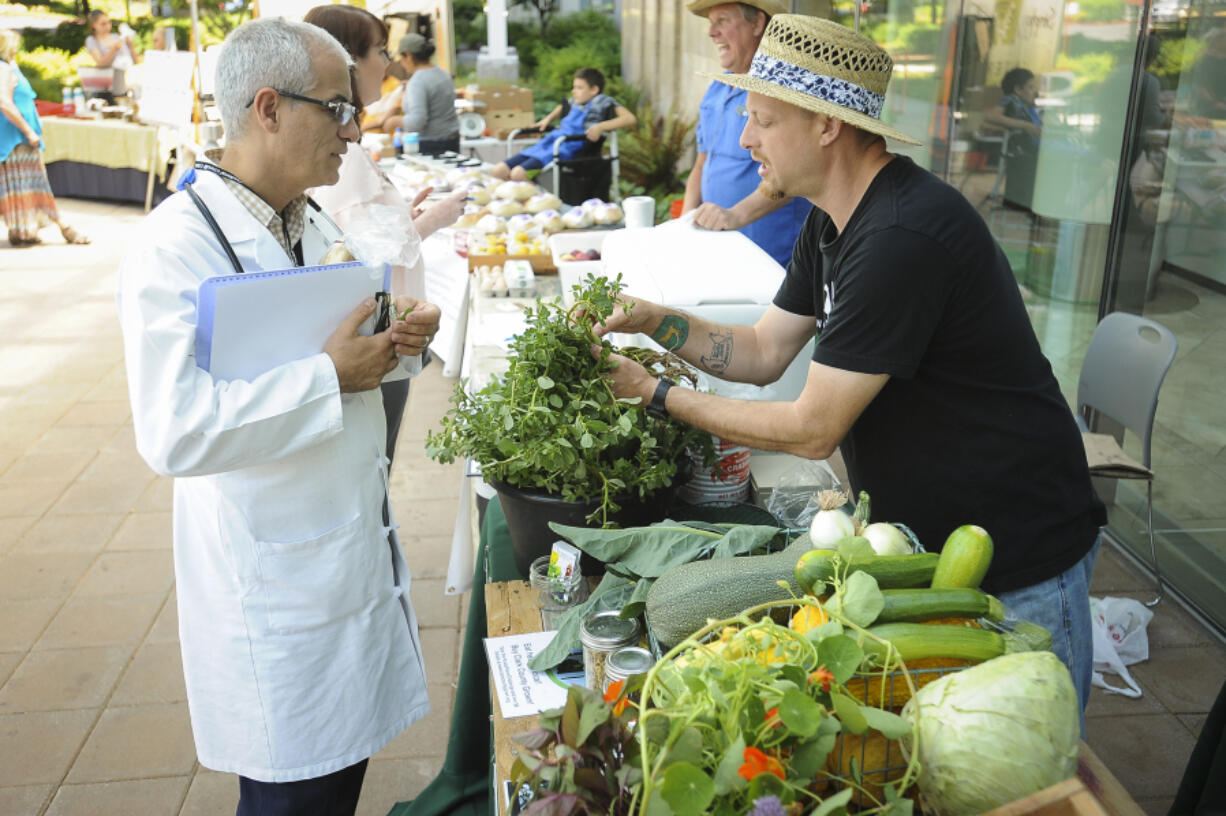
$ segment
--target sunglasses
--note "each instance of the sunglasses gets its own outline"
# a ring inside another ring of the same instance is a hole
[[[348,102],[334,101],[326,101],[273,88],[279,95],[287,98],[314,104],[329,110],[338,126],[344,127],[354,120],[357,110],[356,106]],[[254,102],[254,97],[245,107],[250,107]]]

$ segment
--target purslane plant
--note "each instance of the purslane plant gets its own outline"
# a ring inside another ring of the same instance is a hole
[[[707,466],[715,461],[711,436],[673,419],[659,419],[648,414],[640,399],[617,399],[604,375],[613,370],[612,346],[593,332],[592,321],[603,321],[612,314],[622,287],[621,280],[590,276],[575,291],[574,304],[568,308],[556,301],[539,299],[527,315],[527,329],[511,340],[507,373],[471,395],[463,382],[457,384],[440,430],[427,436],[427,454],[445,464],[465,456],[479,463],[486,478],[519,488],[553,493],[568,501],[600,503],[588,521],[605,527],[619,507],[616,497],[644,498],[673,483],[689,449],[701,450]],[[621,350],[653,369],[676,378],[692,379],[692,375],[677,358],[643,350]]]

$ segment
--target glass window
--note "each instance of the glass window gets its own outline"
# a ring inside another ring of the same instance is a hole
[[[959,0],[931,3],[908,0],[859,0],[859,29],[889,50],[897,62],[882,118],[925,143],[923,148],[901,150],[957,187],[976,205],[1010,261],[1038,336],[1069,402],[1074,405],[1082,357],[1101,314],[1116,310],[1143,314],[1169,327],[1180,340],[1180,352],[1161,392],[1152,444],[1158,559],[1166,578],[1226,630],[1226,367],[1220,363],[1226,353],[1226,0],[1120,0]],[[1149,563],[1144,482],[1105,482],[1100,489],[1109,505],[1110,531],[1143,561]],[[856,0],[834,3],[833,18],[851,27],[857,15]],[[1128,433],[1124,448],[1140,459],[1139,441]],[[1139,36],[1144,11],[1149,22]]]

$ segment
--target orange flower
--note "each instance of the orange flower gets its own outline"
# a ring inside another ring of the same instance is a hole
[[[782,723],[778,713],[778,707],[773,707],[765,712],[765,720],[766,724],[773,728],[781,727]]]
[[[625,683],[623,679],[610,684],[604,693],[604,701],[607,703],[613,703],[613,710],[615,715],[620,715],[630,703],[629,698],[624,698],[620,699]]]
[[[749,782],[758,775],[764,773],[771,773],[781,779],[785,779],[784,769],[778,760],[755,747],[746,747],[743,753],[744,764],[738,770],[738,774]]]
[[[824,665],[821,665],[809,675],[808,681],[812,684],[820,684],[822,691],[829,692],[833,681],[835,679],[832,673],[826,669]]]

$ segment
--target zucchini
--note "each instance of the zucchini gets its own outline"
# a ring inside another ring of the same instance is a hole
[[[984,529],[976,525],[964,525],[952,532],[943,545],[931,585],[935,588],[977,588],[987,573],[993,556],[993,541]]]
[[[1043,627],[1027,622],[1018,622],[1010,632],[1002,633],[970,627],[902,622],[876,624],[866,631],[891,644],[896,654],[904,663],[926,658],[949,658],[981,662],[1009,653],[1040,650],[1050,647],[1050,634]],[[860,644],[865,653],[865,663],[871,667],[884,665],[887,657],[887,647],[877,640],[861,637]]]
[[[917,622],[945,618],[986,618],[992,621],[1002,621],[1005,614],[1003,604],[997,599],[976,589],[965,588],[931,589],[887,589],[882,591],[885,605],[875,623],[907,621]]]
[[[801,536],[784,550],[776,554],[702,560],[680,565],[664,573],[652,585],[647,594],[645,612],[648,625],[663,647],[671,648],[706,625],[708,620],[732,618],[749,608],[765,602],[790,599],[801,592],[793,581],[797,560],[812,549],[809,536]],[[780,586],[778,581],[784,581],[787,587]]]
[[[862,571],[874,576],[881,588],[897,588],[924,587],[930,583],[940,555],[933,553],[918,553],[909,555],[879,556],[854,563],[847,568],[849,572]],[[813,550],[802,555],[796,565],[795,574],[796,583],[808,594],[817,596],[823,594],[826,584],[830,583],[843,563],[835,550]]]

